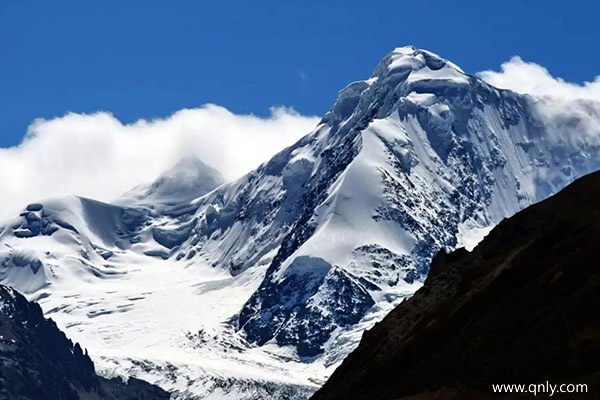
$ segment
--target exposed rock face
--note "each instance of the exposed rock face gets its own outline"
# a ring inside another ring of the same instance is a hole
[[[400,46],[382,58],[369,79],[348,84],[314,130],[240,179],[224,183],[218,173],[193,157],[181,161],[151,184],[139,186],[111,204],[73,196],[33,203],[18,216],[0,224],[0,280],[39,302],[65,332],[90,347],[98,370],[147,378],[188,400],[189,396],[242,399],[293,397],[300,399],[320,385],[358,344],[361,334],[421,287],[435,254],[473,244],[503,219],[555,193],[579,177],[600,169],[599,102],[535,98],[496,88],[429,51]],[[206,342],[191,351],[186,332],[210,331]],[[209,368],[203,360],[215,360]]]
[[[52,320],[45,319],[38,304],[29,302],[13,289],[0,284],[0,399],[23,400],[47,400],[110,399],[114,400],[155,399],[169,399],[169,394],[161,389],[140,380],[130,379],[127,384],[117,379],[107,380],[96,375],[94,365],[87,353],[78,343],[74,344],[60,331]]]
[[[532,206],[499,224],[471,254],[463,249],[447,254],[440,252],[433,260],[430,273],[423,287],[410,299],[399,306],[371,330],[365,332],[359,346],[341,365],[323,387],[314,395],[313,400],[350,399],[463,399],[530,398],[531,394],[504,396],[493,392],[492,383],[588,383],[588,393],[555,398],[598,398],[600,391],[600,315],[597,308],[600,303],[600,202],[600,173],[594,173],[577,181],[550,199]]]
[[[514,213],[556,192],[577,177],[600,168],[598,142],[589,141],[567,127],[579,125],[575,120],[552,126],[539,117],[536,103],[531,98],[491,87],[480,79],[466,74],[455,65],[428,51],[407,47],[395,49],[382,60],[369,80],[353,83],[340,92],[338,99],[316,130],[237,183],[224,186],[200,201],[198,225],[192,234],[196,239],[195,252],[237,272],[261,263],[270,263],[265,279],[240,312],[238,322],[249,341],[261,345],[272,342],[295,346],[299,356],[312,357],[323,352],[336,354],[335,343],[342,332],[375,314],[382,315],[413,293],[427,275],[431,259],[440,249],[453,250],[466,241],[464,233],[480,228],[487,229]],[[210,220],[202,214],[205,207],[212,209]],[[284,298],[293,293],[294,302]]]

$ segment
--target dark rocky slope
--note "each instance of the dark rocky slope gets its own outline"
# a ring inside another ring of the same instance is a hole
[[[98,399],[117,400],[144,400],[169,399],[169,394],[161,389],[140,380],[132,379],[125,383],[118,379],[105,379],[96,375],[94,365],[87,353],[83,351],[79,344],[74,344],[60,331],[52,320],[45,319],[39,305],[28,301],[12,288],[0,285],[0,399],[23,400],[94,400]]]
[[[551,398],[600,398],[600,237],[600,173],[594,173],[577,181],[553,197],[533,206],[500,223],[472,253],[460,249],[450,254],[440,253],[433,260],[430,274],[422,288],[364,335],[358,348],[347,358],[313,399],[317,400],[346,399],[464,399],[531,398],[532,395],[502,395],[492,392],[492,383],[584,383],[589,385],[589,394],[555,395]]]

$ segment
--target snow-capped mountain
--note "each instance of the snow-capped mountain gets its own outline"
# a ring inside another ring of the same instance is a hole
[[[528,205],[549,196],[575,178],[600,167],[597,144],[589,143],[585,135],[576,136],[562,126],[549,126],[537,118],[535,100],[493,88],[475,77],[469,76],[453,64],[429,52],[409,47],[396,49],[383,59],[369,80],[353,83],[340,92],[337,102],[325,116],[316,130],[238,182],[219,188],[199,201],[198,224],[182,251],[196,252],[217,266],[230,268],[233,274],[260,264],[269,264],[264,281],[241,310],[237,323],[250,342],[260,345],[273,341],[281,346],[294,346],[302,357],[314,357],[339,346],[336,341],[368,315],[398,302],[414,291],[426,275],[431,257],[441,248],[452,249],[467,242],[473,232],[489,228]]]
[[[431,52],[405,47],[395,49],[380,62],[370,79],[353,83],[340,92],[337,101],[313,132],[240,179],[222,185],[217,173],[196,162],[199,173],[184,176],[169,172],[153,184],[135,190],[112,205],[74,197],[32,204],[16,219],[5,224],[0,237],[0,279],[35,298],[70,336],[89,345],[92,358],[105,374],[132,374],[178,392],[181,399],[197,395],[209,398],[306,398],[358,343],[361,333],[421,286],[432,257],[438,250],[473,245],[500,220],[558,191],[579,176],[600,168],[599,142],[582,131],[579,114],[550,122],[543,108],[552,99],[537,99],[494,88]],[[181,179],[188,182],[176,198],[170,196]],[[589,114],[600,115],[600,104],[588,103]]]
[[[125,204],[140,204],[149,206],[164,205],[178,205],[183,204],[202,196],[225,182],[220,172],[205,163],[199,158],[192,155],[188,155],[180,160],[168,170],[164,172],[150,184],[142,184],[124,194],[118,202]]]

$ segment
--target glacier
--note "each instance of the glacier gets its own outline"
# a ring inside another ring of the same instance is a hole
[[[585,119],[600,117],[600,104],[588,101],[578,103],[579,112],[569,114],[569,103],[562,99],[538,98],[498,89],[433,53],[410,46],[395,49],[382,59],[369,79],[348,84],[314,130],[246,175],[229,183],[200,160],[184,160],[149,185],[142,185],[109,204],[75,196],[46,200],[27,206],[20,215],[3,223],[0,232],[0,280],[36,300],[71,338],[86,345],[99,371],[107,376],[135,376],[174,391],[173,398],[242,399],[304,399],[316,390],[358,343],[362,333],[422,286],[432,256],[442,249],[471,248],[499,221],[553,194],[577,178],[600,168],[600,138],[588,132]],[[558,105],[563,109],[559,118],[546,111]]]

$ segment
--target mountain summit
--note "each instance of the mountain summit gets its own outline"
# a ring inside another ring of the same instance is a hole
[[[314,130],[242,178],[212,188],[195,200],[179,200],[164,207],[152,203],[153,190],[148,191],[147,203],[107,204],[76,198],[54,200],[31,205],[0,231],[0,278],[22,286],[31,298],[40,298],[41,306],[95,352],[106,370],[139,374],[185,395],[218,393],[235,398],[307,398],[358,344],[361,334],[422,286],[433,257],[442,249],[450,251],[463,246],[473,247],[495,224],[534,203],[549,197],[580,176],[600,168],[599,143],[584,133],[581,113],[550,121],[538,99],[493,87],[429,51],[404,46],[392,51],[378,64],[371,78],[348,84]],[[171,180],[157,182],[158,201],[173,190],[162,191]],[[600,104],[588,103],[588,112],[600,115]],[[79,301],[71,307],[73,296]]]
[[[215,169],[207,165],[198,157],[191,155],[181,159],[169,169],[164,172],[150,184],[140,185],[123,195],[121,202],[128,203],[152,205],[161,204],[183,204],[201,196],[209,192],[221,184],[225,181],[221,174]]]
[[[239,195],[220,202],[218,192],[202,200],[212,210],[243,210],[243,218],[222,225],[218,212],[210,212],[210,219],[200,217],[197,236],[200,251],[213,246],[216,231],[219,243],[236,243],[235,251],[217,253],[232,255],[217,264],[228,265],[235,272],[251,267],[258,257],[269,265],[264,281],[243,308],[237,321],[251,342],[295,346],[300,356],[313,357],[325,351],[329,357],[346,341],[344,331],[376,313],[383,313],[416,290],[426,276],[430,260],[437,251],[468,244],[474,232],[484,231],[515,212],[556,192],[573,179],[599,167],[598,148],[574,137],[565,141],[563,127],[540,120],[532,100],[509,91],[498,90],[430,52],[409,47],[396,49],[383,59],[370,79],[353,83],[340,92],[338,100],[315,131],[236,184]],[[237,241],[228,236],[250,231],[251,242]]]
[[[396,48],[383,58],[373,73],[372,78],[385,78],[393,75],[402,74],[407,75],[405,79],[412,81],[439,79],[453,80],[468,83],[468,76],[458,66],[434,53],[411,46],[405,46]]]

